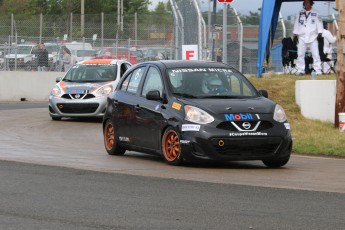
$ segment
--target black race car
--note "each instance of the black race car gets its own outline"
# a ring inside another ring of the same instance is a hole
[[[103,120],[104,145],[109,155],[123,155],[127,149],[163,156],[166,162],[171,165],[180,165],[184,161],[205,160],[224,161],[247,160],[261,160],[267,167],[280,167],[285,165],[289,160],[292,148],[292,140],[289,123],[282,107],[267,98],[267,91],[263,90],[257,91],[247,78],[233,68],[225,64],[212,62],[192,61],[154,61],[138,64],[128,70],[117,86],[116,90],[108,96],[107,107]]]

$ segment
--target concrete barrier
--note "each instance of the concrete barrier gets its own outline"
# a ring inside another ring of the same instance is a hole
[[[48,101],[50,92],[56,83],[56,78],[64,76],[64,72],[36,72],[14,71],[0,71],[0,101],[5,102],[12,102],[19,101],[24,97],[27,101],[38,102]],[[335,115],[336,80],[297,80],[295,86],[295,95],[296,103],[300,106],[302,115],[307,118],[330,122],[334,123]]]
[[[56,78],[64,76],[64,72],[36,72],[14,71],[0,71],[0,101],[6,102],[10,102],[19,101],[24,98],[28,101],[34,101],[32,102],[41,101],[48,101],[49,95],[51,90],[56,83]]]
[[[336,80],[298,80],[295,84],[295,97],[296,103],[300,106],[302,115],[307,118],[314,119],[327,122],[335,123],[335,111],[336,89]]]

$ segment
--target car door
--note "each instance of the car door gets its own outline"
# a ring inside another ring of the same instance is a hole
[[[121,84],[116,92],[116,96],[113,103],[116,104],[117,109],[114,115],[116,117],[115,121],[118,128],[119,140],[121,141],[128,142],[127,144],[135,145],[136,143],[136,109],[138,97],[137,93],[139,88],[140,83],[146,68],[146,66],[142,66],[133,70],[127,75],[125,80],[121,82]]]
[[[159,150],[160,146],[159,147],[160,139],[160,132],[162,124],[164,121],[163,117],[161,113],[162,107],[162,101],[147,100],[146,95],[149,91],[154,90],[158,90],[162,96],[164,91],[162,77],[160,72],[156,67],[150,66],[145,77],[141,92],[137,102],[135,111],[136,113],[136,126],[137,136],[136,140],[137,145],[149,149]]]

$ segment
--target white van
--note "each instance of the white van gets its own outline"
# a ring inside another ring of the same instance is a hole
[[[91,50],[93,49],[91,43],[77,42],[73,41],[75,42],[67,43],[62,44],[67,47],[70,51],[75,50]]]

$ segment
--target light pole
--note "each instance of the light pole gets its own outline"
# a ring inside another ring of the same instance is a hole
[[[83,0],[81,0],[81,36],[84,37],[84,22],[85,18],[84,20],[85,6],[85,1]]]
[[[217,5],[217,0],[213,0],[213,9],[212,26],[212,47],[211,51],[212,55],[212,61],[215,61],[215,40],[214,31],[214,27],[216,23],[216,19]]]

